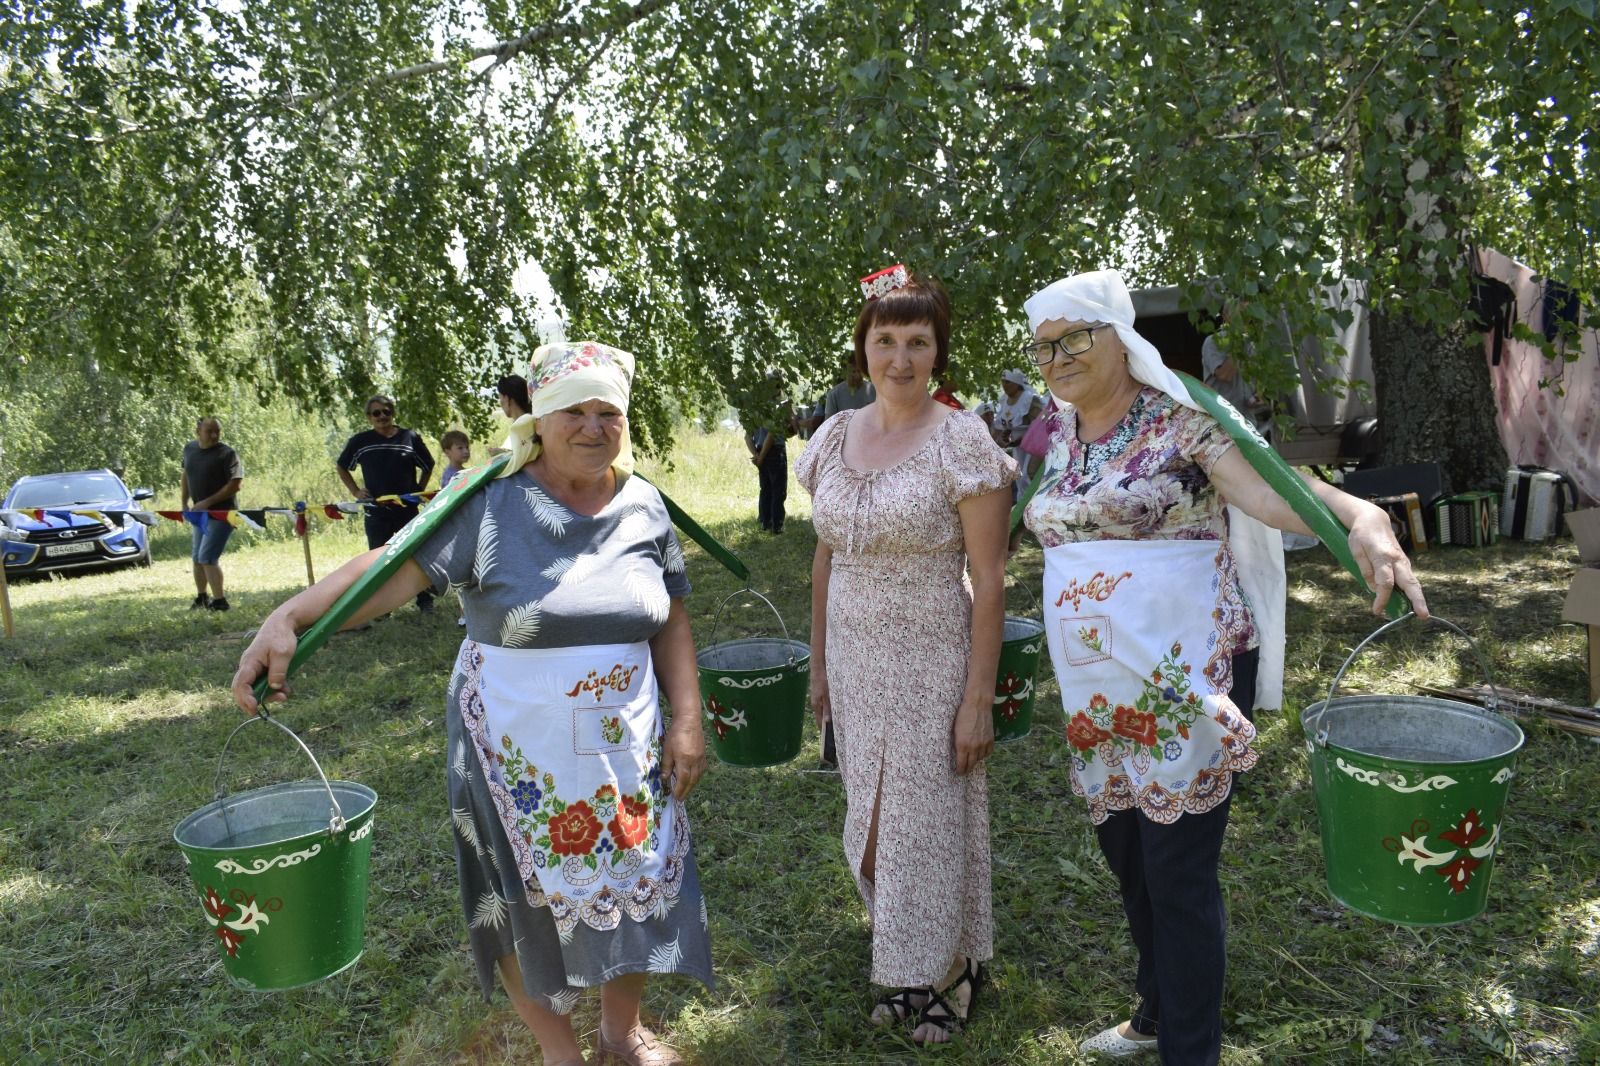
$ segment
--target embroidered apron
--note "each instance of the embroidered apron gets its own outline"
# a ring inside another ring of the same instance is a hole
[[[1225,587],[1216,563],[1221,543],[1209,540],[1119,540],[1063,544],[1046,550],[1043,603],[1047,640],[1063,698],[1068,740],[1074,749],[1072,787],[1088,801],[1092,820],[1097,824],[1117,810],[1137,808],[1154,821],[1171,823],[1185,813],[1211,810],[1229,794],[1232,774],[1255,765],[1254,728],[1229,699],[1232,647],[1219,646],[1220,621],[1244,607],[1235,588]]]
[[[648,642],[549,649],[506,649],[464,640],[457,669],[462,675],[460,707],[532,906],[548,906],[564,940],[579,921],[599,932],[616,928],[624,912],[635,921],[666,914],[679,893],[690,834],[685,814],[660,777],[662,723]]]

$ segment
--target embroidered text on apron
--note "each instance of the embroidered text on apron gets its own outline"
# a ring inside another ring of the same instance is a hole
[[[636,921],[665,914],[678,896],[689,839],[686,815],[660,778],[661,717],[648,642],[546,649],[509,649],[464,641],[458,666],[466,682],[461,688],[461,709],[532,906],[547,906],[564,940],[580,921],[596,931],[615,929],[624,913]]]
[[[1136,808],[1156,822],[1171,823],[1184,813],[1209,811],[1229,795],[1232,773],[1251,768],[1257,757],[1250,745],[1256,730],[1229,699],[1234,648],[1218,646],[1219,620],[1244,606],[1221,578],[1216,561],[1221,543],[1211,540],[1116,540],[1069,543],[1046,549],[1043,606],[1048,643],[1063,698],[1068,742],[1074,747],[1072,789],[1087,799],[1093,822],[1100,823],[1113,811]]]

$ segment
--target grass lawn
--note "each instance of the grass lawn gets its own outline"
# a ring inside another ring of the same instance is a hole
[[[365,631],[336,637],[300,676],[284,716],[333,775],[362,782],[379,793],[365,957],[348,973],[308,989],[264,996],[231,988],[170,832],[182,816],[209,801],[219,749],[239,717],[225,691],[247,630],[304,581],[299,543],[238,535],[225,559],[232,613],[192,612],[186,533],[169,524],[157,531],[154,567],[13,586],[18,634],[0,649],[0,1062],[61,1063],[537,1063],[537,1052],[504,999],[482,1003],[466,951],[444,795],[444,686],[459,632],[449,603],[429,617],[408,607]],[[1075,1041],[1128,1014],[1134,961],[1113,882],[1098,853],[1082,803],[1070,794],[1057,691],[1044,684],[1031,737],[998,750],[990,767],[997,957],[972,1030],[949,1049],[918,1051],[898,1033],[868,1030],[868,927],[841,855],[843,796],[836,777],[815,773],[816,737],[792,764],[764,771],[714,766],[689,803],[720,983],[714,995],[678,978],[653,981],[645,1006],[694,1062],[740,1066],[902,1062],[1052,1064],[1076,1061]],[[1600,1062],[1600,746],[1530,722],[1484,918],[1451,928],[1407,929],[1351,915],[1329,897],[1299,727],[1289,714],[1263,717],[1260,763],[1236,802],[1222,868],[1232,930],[1223,1062]],[[1566,543],[1427,551],[1418,562],[1434,611],[1472,631],[1505,685],[1577,703],[1584,692],[1582,633],[1559,623],[1560,599],[1577,553]],[[735,435],[687,437],[671,470],[645,470],[748,563],[796,637],[808,631],[811,534],[804,491],[792,488],[790,527],[778,538],[755,528],[756,475]],[[1329,555],[1319,549],[1290,555],[1288,711],[1318,699],[1351,646],[1376,626]],[[1409,625],[1364,654],[1350,683],[1400,694],[1414,682],[1465,683],[1476,674],[1457,637]],[[714,638],[711,617],[740,582],[689,547],[697,644],[774,630],[760,602],[730,604]],[[262,728],[241,733],[224,775],[234,790],[309,776],[309,767],[281,734]],[[315,526],[318,573],[362,548],[358,522]],[[914,649],[884,648],[884,712],[917,683]],[[1026,547],[1011,565],[1020,582],[1037,588],[1042,558]],[[598,1007],[591,994],[577,1018],[592,1034]],[[1025,613],[1028,596],[1014,589],[1010,606]]]

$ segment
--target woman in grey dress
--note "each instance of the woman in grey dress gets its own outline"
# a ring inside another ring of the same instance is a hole
[[[489,995],[495,969],[551,1064],[585,1062],[568,1017],[584,987],[601,987],[601,1059],[651,1066],[682,1061],[639,1022],[639,1005],[647,973],[678,973],[712,981],[706,918],[682,803],[706,765],[683,557],[658,492],[632,472],[625,411],[634,362],[629,354],[590,342],[541,347],[531,367],[533,414],[514,423],[507,472],[462,503],[348,624],[358,625],[428,588],[460,590],[468,626],[447,697],[449,797],[464,910],[481,983]],[[251,686],[264,671],[277,699],[299,630],[324,613],[376,557],[368,552],[278,608],[242,657],[233,692],[242,709],[254,713]],[[657,699],[658,686],[678,712],[664,730]]]

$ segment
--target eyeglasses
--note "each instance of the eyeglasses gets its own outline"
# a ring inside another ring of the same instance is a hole
[[[1063,357],[1079,355],[1088,350],[1094,344],[1093,335],[1095,331],[1111,327],[1106,323],[1072,331],[1059,338],[1048,340],[1029,341],[1022,346],[1022,353],[1040,367],[1047,365],[1053,360],[1058,349]]]
[[[367,411],[368,418],[391,417],[394,415],[394,408],[375,408]]]

